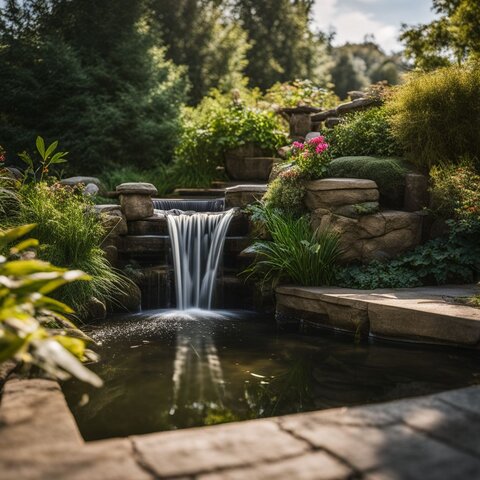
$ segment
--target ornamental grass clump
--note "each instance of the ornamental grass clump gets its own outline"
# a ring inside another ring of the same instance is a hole
[[[260,277],[263,283],[270,284],[274,286],[281,282],[292,282],[299,285],[310,286],[330,285],[335,277],[335,267],[341,251],[339,243],[339,235],[330,229],[312,230],[308,216],[295,217],[282,214],[270,208],[261,207],[261,211],[265,225],[271,237],[271,241],[257,241],[252,245],[252,250],[257,256],[255,262],[246,272],[252,275]]]

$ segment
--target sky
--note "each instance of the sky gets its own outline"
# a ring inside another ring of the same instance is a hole
[[[378,44],[388,53],[401,50],[402,46],[398,39],[401,26],[404,23],[411,25],[421,23],[427,23],[434,19],[434,14],[431,9],[432,0],[316,0],[314,8],[314,27],[326,32],[331,26],[336,32],[334,45],[341,45],[347,42],[362,42],[366,34],[373,34]]]

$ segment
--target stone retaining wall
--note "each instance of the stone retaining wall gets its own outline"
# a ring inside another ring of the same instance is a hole
[[[355,261],[368,262],[374,260],[382,260],[393,257],[416,246],[421,242],[422,236],[423,214],[419,212],[409,212],[389,210],[380,211],[378,186],[371,180],[328,178],[307,182],[306,189],[305,203],[312,215],[312,227],[322,229],[328,226],[339,233],[342,250],[342,261],[347,262]]]

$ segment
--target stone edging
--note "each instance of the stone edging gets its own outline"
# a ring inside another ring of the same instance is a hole
[[[337,409],[199,428],[83,443],[57,383],[49,380],[12,380],[7,381],[0,410],[0,468],[3,480],[47,479],[57,480],[150,480],[162,478],[192,478],[206,480],[235,479],[284,479],[419,478],[423,480],[447,478],[478,478],[480,474],[480,417],[478,410],[480,387],[474,387],[418,398],[362,407]]]
[[[426,287],[408,289],[382,290],[369,291],[337,288],[325,288],[285,286],[276,288],[277,315],[298,322],[303,321],[319,326],[365,336],[371,335],[379,338],[437,344],[480,348],[480,309],[448,302],[451,298],[478,294],[480,290],[476,285],[458,286]]]

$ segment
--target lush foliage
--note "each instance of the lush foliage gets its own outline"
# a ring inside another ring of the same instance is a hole
[[[397,89],[388,103],[388,107],[391,112],[391,123],[393,132],[404,150],[408,159],[423,169],[428,169],[434,165],[442,163],[458,163],[462,157],[469,157],[476,160],[480,159],[480,143],[477,138],[480,127],[480,69],[477,63],[467,65],[446,67],[430,73],[416,73],[409,76],[407,82]]]
[[[295,80],[291,82],[279,83],[274,84],[265,94],[264,100],[276,106],[283,107],[294,107],[306,105],[322,108],[330,108],[338,105],[338,99],[330,88],[322,87],[310,80]]]
[[[272,209],[276,209],[288,215],[296,215],[305,213],[305,207],[303,203],[305,192],[304,180],[298,168],[294,166],[290,166],[281,171],[275,179],[269,184],[268,189],[263,199],[267,208]]]
[[[289,159],[293,161],[297,167],[301,175],[306,179],[313,179],[322,178],[326,174],[331,158],[328,142],[327,144],[324,136],[317,136],[304,143],[298,142],[294,142],[291,149]]]
[[[103,302],[109,300],[116,291],[124,288],[126,280],[112,269],[100,247],[107,233],[104,229],[98,216],[94,211],[92,201],[86,197],[79,190],[57,184],[49,185],[45,181],[32,184],[25,184],[19,192],[20,200],[17,215],[9,221],[19,224],[36,223],[36,235],[41,245],[38,252],[40,258],[65,268],[82,270],[91,276],[91,282],[64,286],[57,294],[60,299],[73,306],[80,315],[85,315],[88,301],[93,297]]]
[[[376,156],[389,157],[402,155],[402,151],[398,143],[392,133],[389,121],[389,116],[385,107],[378,107],[351,114],[346,117],[344,121],[331,130],[326,131],[325,135],[330,146],[330,151],[333,158],[349,156]]]
[[[478,272],[478,260],[480,256],[480,245],[477,238],[480,233],[480,223],[473,228],[466,228],[451,223],[452,231],[448,237],[432,240],[401,256],[385,263],[375,262],[365,266],[350,266],[338,271],[335,284],[350,288],[370,289],[383,288],[398,288],[415,287],[423,285],[455,283],[470,283],[474,281]]]
[[[480,23],[480,5],[478,0],[433,0],[433,5],[436,15],[436,19],[429,24],[423,24],[412,27],[403,26],[401,38],[406,44],[405,54],[408,58],[413,60],[416,66],[425,69],[432,69],[450,64],[453,60],[459,64],[469,58],[478,58],[480,54],[480,32],[478,27]]]
[[[336,262],[340,254],[339,239],[337,234],[329,230],[320,230],[312,231],[308,216],[295,217],[283,214],[269,208],[263,208],[262,212],[265,225],[271,237],[271,241],[256,241],[251,248],[253,252],[257,254],[257,258],[248,271],[252,275],[259,276],[264,282],[275,285],[281,281],[290,281],[296,284],[312,286],[329,285],[333,282]]]
[[[313,78],[318,85],[327,86],[330,79],[329,71],[330,65],[330,60],[327,54],[327,43],[324,36],[314,34],[310,26],[310,17],[314,5],[311,0],[261,0],[234,0],[234,14],[238,19],[242,27],[247,33],[248,40],[252,47],[247,54],[248,63],[245,72],[250,81],[250,85],[258,87],[264,90],[279,82],[286,82],[298,78]]]
[[[124,165],[133,162],[146,168],[158,162],[170,161],[180,126],[179,115],[186,91],[186,82],[182,70],[164,59],[163,51],[157,47],[153,28],[148,28],[145,21],[145,3],[140,0],[71,1],[63,0],[30,0],[25,2],[5,2],[0,10],[0,82],[4,91],[11,94],[0,96],[0,135],[12,162],[17,152],[39,133],[47,139],[59,138],[70,154],[70,169],[77,172],[81,170],[94,173],[113,165]]]
[[[466,227],[480,224],[480,176],[470,163],[466,161],[459,166],[451,165],[433,167],[430,173],[432,184],[432,207],[435,212],[444,218],[453,218],[460,222]]]
[[[353,157],[342,157],[334,159],[328,166],[327,177],[369,179],[375,181],[383,198],[392,203],[402,203],[403,199],[405,184],[405,175],[409,169],[408,165],[404,160],[397,158],[381,158],[365,156]]]
[[[279,118],[272,112],[248,106],[239,101],[230,102],[226,104],[220,102],[212,102],[207,99],[193,112],[189,112],[184,131],[179,144],[175,152],[175,161],[171,171],[179,183],[185,186],[207,186],[216,173],[216,168],[223,165],[224,154],[230,150],[248,143],[254,143],[264,151],[271,154],[280,146],[285,143],[286,138],[280,127]]]
[[[38,240],[27,239],[8,249],[10,243],[16,241],[31,231],[36,225],[26,225],[13,229],[0,232],[0,250],[7,255],[0,255],[0,363],[12,358],[25,363],[36,365],[57,378],[65,379],[72,375],[95,386],[101,386],[101,380],[81,364],[81,360],[94,359],[93,353],[85,348],[87,339],[65,316],[74,313],[68,306],[48,296],[60,287],[81,280],[86,281],[90,278],[81,271],[69,271],[35,259],[30,248],[38,246]]]

